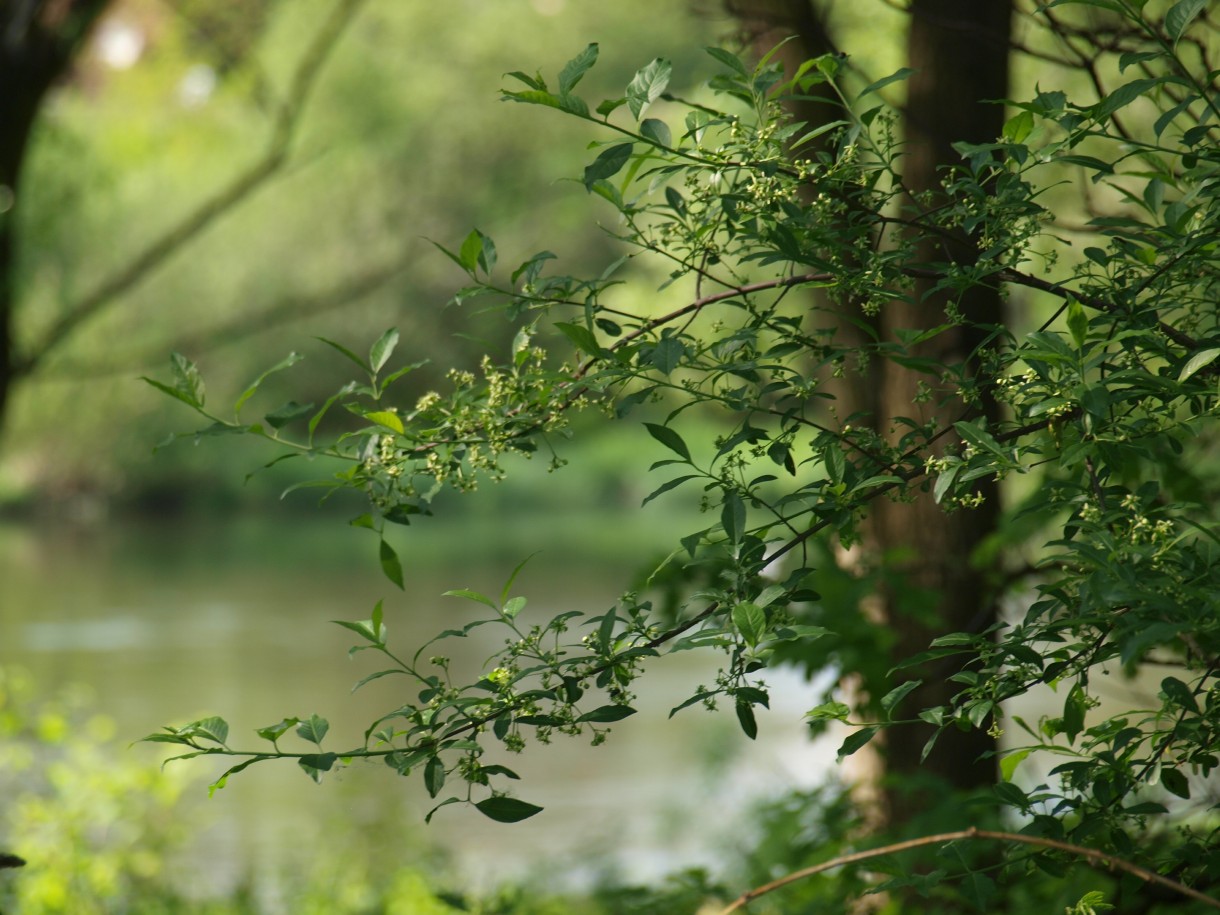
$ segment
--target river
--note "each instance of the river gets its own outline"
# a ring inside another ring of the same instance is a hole
[[[400,684],[387,677],[352,695],[351,684],[374,668],[368,653],[346,656],[354,638],[331,620],[367,618],[374,603],[382,598],[392,643],[403,647],[470,619],[477,606],[442,593],[460,587],[497,595],[513,564],[538,550],[513,589],[530,600],[524,617],[573,609],[596,615],[610,606],[632,576],[628,557],[658,540],[657,531],[626,516],[607,521],[616,537],[582,538],[577,516],[487,520],[412,527],[401,543],[407,588],[402,593],[379,575],[374,537],[327,519],[236,520],[203,524],[109,524],[86,528],[0,526],[0,664],[22,666],[48,691],[66,683],[86,683],[126,744],[161,727],[216,713],[229,719],[233,745],[254,746],[253,730],[291,715],[328,717],[335,747],[354,745],[370,719],[401,704]],[[581,886],[607,872],[642,881],[686,865],[723,863],[725,849],[742,841],[750,805],[759,798],[822,781],[831,767],[837,738],[811,745],[800,716],[813,702],[813,689],[794,675],[772,674],[773,710],[760,714],[760,736],[752,743],[741,734],[730,707],[712,714],[693,707],[668,720],[669,710],[714,676],[717,658],[686,652],[654,662],[636,704],[639,714],[615,725],[609,742],[595,749],[578,739],[531,747],[511,764],[523,775],[514,793],[547,809],[519,825],[496,824],[469,807],[446,807],[428,827],[421,822],[429,800],[417,779],[401,779],[383,766],[353,766],[317,787],[290,764],[264,764],[241,774],[208,801],[204,784],[221,769],[209,761],[184,762],[201,776],[188,801],[189,816],[200,818],[185,856],[210,862],[198,894],[224,894],[245,879],[267,898],[283,895],[282,882],[321,857],[341,853],[389,862],[439,857],[458,880],[484,888],[500,880],[545,876],[552,885]],[[123,752],[156,766],[157,747],[138,743]],[[481,663],[495,645],[471,639],[467,646]]]

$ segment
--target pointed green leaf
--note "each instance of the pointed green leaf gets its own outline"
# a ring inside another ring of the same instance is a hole
[[[369,363],[374,373],[379,372],[394,351],[399,339],[399,333],[397,329],[391,328],[384,332],[380,338],[371,346],[369,357]]]
[[[840,763],[844,758],[853,754],[866,745],[875,735],[878,729],[877,727],[864,727],[848,736],[841,745],[837,754],[837,759]]]
[[[379,558],[383,572],[387,578],[401,589],[405,590],[402,565],[396,552],[384,539],[380,541]]]
[[[746,519],[745,505],[740,496],[734,491],[730,491],[725,494],[721,514],[721,524],[729,540],[734,543],[738,542],[744,532]]]
[[[668,481],[660,486],[642,500],[641,507],[661,495],[673,489],[687,481],[698,478],[698,475],[684,475]]]
[[[317,783],[321,782],[323,772],[328,771],[332,768],[337,757],[333,752],[323,754],[308,754],[298,759],[298,765],[309,777]]]
[[[180,353],[174,352],[171,356],[171,368],[175,381],[175,388],[189,398],[188,402],[201,408],[205,402],[204,385],[196,365]]]
[[[745,77],[749,76],[749,72],[745,65],[737,56],[726,50],[716,47],[704,47],[705,52],[731,69],[741,76]]]
[[[753,602],[742,602],[734,606],[731,615],[734,626],[749,646],[756,647],[763,637],[766,631],[767,621],[764,609]]]
[[[902,700],[912,691],[922,684],[922,680],[910,680],[900,685],[886,694],[880,701],[881,708],[892,716],[895,709]]]
[[[690,463],[691,457],[688,447],[680,435],[674,430],[666,426],[645,422],[644,425],[651,436],[660,443],[676,453],[686,461]]]
[[[485,605],[498,612],[499,609],[495,602],[488,597],[478,592],[467,589],[456,589],[443,592],[443,596],[453,596],[465,598]]]
[[[559,91],[561,95],[566,95],[572,91],[584,75],[596,62],[598,58],[599,47],[598,43],[590,43],[584,50],[565,65],[559,75]]]
[[[242,407],[257,390],[263,381],[271,375],[294,365],[304,358],[299,354],[293,351],[283,360],[260,374],[237,399],[234,406],[234,416],[238,417]]]
[[[214,715],[194,722],[189,726],[193,734],[213,741],[222,745],[226,743],[229,731],[229,725],[224,719]]]
[[[425,766],[424,777],[424,783],[430,797],[435,798],[443,787],[446,779],[446,774],[444,764],[438,756],[431,756]]]
[[[592,710],[576,718],[576,723],[609,723],[619,721],[636,713],[635,709],[620,705],[605,705]]]
[[[1184,382],[1192,376],[1215,361],[1220,355],[1220,348],[1210,348],[1201,351],[1192,356],[1181,370],[1178,378],[1178,382]]]
[[[672,70],[672,62],[658,57],[636,73],[627,88],[626,94],[628,107],[637,121],[642,117],[643,113],[664,91],[668,84]]]
[[[276,724],[262,728],[256,729],[256,734],[263,739],[274,742],[291,728],[300,723],[300,718],[286,718]]]
[[[405,430],[402,420],[395,412],[388,411],[375,411],[364,414],[365,419],[377,424],[398,434],[403,434]]]
[[[619,172],[629,160],[634,149],[634,143],[628,142],[615,145],[604,149],[584,171],[583,183],[591,192],[597,181],[610,178]]]
[[[735,705],[736,714],[740,725],[743,732],[749,739],[753,740],[757,738],[758,729],[752,706],[747,702],[738,699]]]
[[[1194,19],[1206,8],[1208,0],[1180,0],[1166,13],[1164,23],[1166,31],[1176,44]]]
[[[304,739],[320,746],[329,729],[329,724],[326,719],[314,714],[307,720],[300,721],[296,729],[297,735]]]
[[[582,325],[572,324],[564,322],[556,322],[554,326],[578,347],[580,351],[592,356],[599,356],[603,351],[594,334]]]

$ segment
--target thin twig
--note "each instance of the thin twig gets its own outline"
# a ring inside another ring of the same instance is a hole
[[[1220,900],[1120,858],[1095,849],[1056,840],[1014,833],[978,829],[973,827],[965,830],[928,836],[841,856],[821,864],[802,869],[745,892],[719,913],[727,915],[745,907],[754,899],[790,884],[833,868],[925,846],[969,839],[986,839],[1044,847],[1069,853],[1111,870],[1121,870],[1147,883],[1154,883],[1220,910]]]

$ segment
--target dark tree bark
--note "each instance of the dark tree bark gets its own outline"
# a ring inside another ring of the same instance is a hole
[[[984,102],[1007,97],[1011,0],[912,0],[908,38],[908,63],[913,69],[904,116],[904,180],[912,195],[936,191],[940,169],[960,161],[952,142],[992,142],[1002,133],[1003,106]],[[947,514],[927,495],[909,503],[879,502],[865,532],[871,563],[882,567],[887,582],[867,611],[896,635],[892,658],[896,660],[922,652],[933,638],[949,631],[984,629],[996,616],[985,570],[972,567],[969,556],[998,523],[999,493],[995,484],[983,483],[984,503],[980,508]],[[932,778],[962,791],[982,787],[994,781],[994,740],[983,731],[946,731],[926,760],[920,758],[931,727],[902,726],[884,733],[882,810],[868,816],[873,824],[902,826],[929,806],[928,799],[906,790]],[[893,416],[919,416],[943,426],[961,418],[961,403],[917,404],[918,383],[927,377],[879,359],[866,382],[835,386],[841,414],[870,413],[883,437],[900,433],[888,427]],[[764,52],[789,35],[797,36],[781,52],[786,65],[837,49],[814,0],[727,0],[757,51]],[[919,353],[947,363],[967,363],[985,334],[969,325],[970,320],[999,322],[1001,303],[995,295],[977,289],[956,305],[968,318],[967,324],[927,342]],[[929,293],[930,282],[916,288],[916,304],[886,306],[875,325],[883,339],[897,339],[897,330],[939,326],[950,302]],[[945,703],[956,690],[948,678],[956,671],[944,668],[921,672],[925,683],[910,694],[897,717],[912,717],[915,710]],[[806,101],[793,112],[798,119],[816,123],[840,116],[836,110]],[[918,256],[928,262],[971,258],[968,244],[951,253],[927,243]]]
[[[48,90],[67,72],[74,57],[109,0],[0,0],[0,422],[17,372],[14,332],[16,297],[15,217],[22,203],[21,184],[22,166],[38,113]]]
[[[908,38],[908,64],[915,71],[909,81],[904,123],[903,177],[912,195],[936,191],[940,169],[960,161],[953,142],[987,143],[998,139],[1003,128],[1004,107],[987,101],[1007,98],[1012,4],[1007,0],[912,0]],[[880,502],[873,520],[877,546],[882,552],[901,551],[906,555],[892,567],[900,573],[903,594],[927,594],[936,602],[932,607],[911,606],[894,591],[883,595],[884,615],[898,633],[895,658],[914,656],[940,633],[983,630],[997,614],[986,571],[969,561],[974,549],[997,527],[1000,495],[995,482],[981,481],[982,507],[946,514],[927,493],[912,503]],[[930,732],[915,726],[894,728],[886,734],[887,796],[890,815],[895,822],[907,822],[925,803],[901,789],[916,773],[927,772],[965,790],[991,785],[995,777],[995,740],[981,729],[945,731],[924,764],[919,759]],[[967,322],[927,342],[919,352],[945,364],[968,364],[987,333],[973,323],[1001,323],[1002,302],[993,292],[975,287],[957,305]],[[916,287],[917,304],[896,304],[881,311],[884,336],[894,339],[898,329],[931,327],[941,323],[949,302],[923,284]],[[880,363],[881,418],[913,414],[917,382],[923,377],[888,360]],[[953,669],[926,670],[923,684],[909,695],[898,717],[947,702],[958,686],[947,679]],[[928,240],[919,255],[925,260],[970,259],[969,248],[947,253],[940,244]],[[951,401],[938,408],[928,411],[940,429],[961,417],[962,405]],[[994,402],[984,406],[994,413]]]

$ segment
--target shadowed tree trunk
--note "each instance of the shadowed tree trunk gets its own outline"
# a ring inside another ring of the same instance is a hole
[[[935,193],[940,168],[960,161],[952,142],[989,143],[1001,136],[1004,106],[985,101],[1007,98],[1011,4],[1008,0],[914,0],[910,8],[907,61],[912,69],[905,112],[903,177],[911,194]],[[911,503],[879,502],[874,519],[877,548],[884,553],[900,553],[889,566],[900,573],[902,599],[896,591],[883,595],[884,616],[898,634],[895,658],[914,656],[940,633],[983,629],[994,620],[996,612],[985,569],[975,567],[970,558],[975,549],[996,528],[999,512],[999,487],[990,480],[980,480],[978,490],[986,498],[980,507],[946,514],[927,493]],[[925,805],[901,789],[908,776],[927,771],[960,789],[981,788],[995,781],[995,760],[981,756],[995,750],[995,741],[983,729],[945,731],[923,765],[919,760],[929,731],[916,727],[899,727],[886,733],[887,793],[891,818],[903,823]],[[918,353],[944,364],[968,363],[987,333],[970,322],[1001,323],[1002,302],[996,294],[975,286],[957,304],[967,322],[925,343]],[[884,336],[894,340],[898,329],[931,327],[941,323],[950,303],[944,294],[931,294],[928,281],[916,285],[917,304],[894,303],[880,314]],[[880,363],[880,417],[916,414],[916,384],[925,377],[887,360]],[[956,671],[944,668],[927,670],[923,684],[909,695],[896,717],[908,717],[920,709],[946,703],[959,687],[946,679]],[[936,420],[938,430],[961,418],[962,404],[953,401],[937,409],[934,398],[923,418]],[[920,259],[944,262],[948,256],[933,242],[925,242]],[[970,251],[950,252],[957,259],[970,259]],[[994,402],[986,402],[983,409],[994,414]]]
[[[952,142],[991,143],[1002,133],[1003,106],[984,102],[1007,97],[1011,0],[914,0],[909,8],[908,63],[913,68],[904,115],[903,179],[912,195],[935,191],[940,168],[960,161]],[[880,501],[866,531],[871,562],[881,564],[887,582],[867,611],[896,635],[892,658],[907,658],[925,649],[935,636],[958,630],[981,630],[994,621],[996,608],[983,570],[971,565],[971,552],[997,527],[999,491],[993,482],[982,482],[983,506],[946,515],[928,493],[909,503]],[[903,790],[932,778],[963,791],[988,785],[995,779],[994,740],[984,730],[946,731],[925,761],[920,758],[932,727],[903,726],[884,733],[882,810],[871,817],[873,824],[901,826],[929,807],[931,799]],[[860,411],[871,414],[881,435],[895,438],[902,430],[890,428],[890,416],[911,416],[943,426],[962,418],[960,402],[918,404],[918,383],[928,378],[887,360],[877,360],[866,382],[835,387],[842,417]],[[728,0],[728,7],[761,53],[791,35],[796,35],[780,53],[786,66],[837,49],[813,0]],[[940,326],[950,301],[929,292],[930,282],[916,287],[914,304],[894,303],[884,308],[875,325],[883,340],[897,340],[899,330]],[[986,332],[962,325],[923,344],[918,354],[951,364],[968,363]],[[956,671],[944,667],[921,672],[925,683],[910,694],[895,717],[913,717],[916,710],[944,703],[957,689],[947,678]],[[999,323],[1001,301],[986,290],[975,290],[955,305],[968,318]],[[812,124],[838,117],[838,112],[814,102],[799,102],[793,114]],[[950,255],[929,244],[920,251],[920,260],[944,262]],[[972,254],[965,246],[950,256],[967,261]]]
[[[0,0],[0,424],[18,368],[16,361],[14,332],[16,295],[15,220],[22,202],[20,174],[37,114],[48,90],[66,73],[73,58],[109,0]]]

